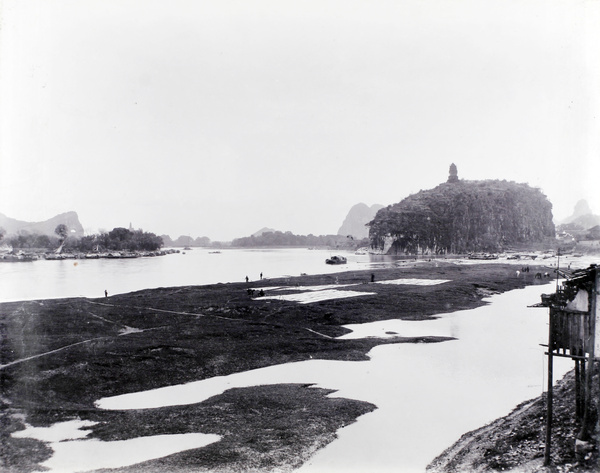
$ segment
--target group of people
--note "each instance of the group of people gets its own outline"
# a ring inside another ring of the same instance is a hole
[[[249,278],[246,274],[245,280],[247,284],[249,282]],[[260,276],[260,280],[264,279],[263,278],[263,274],[261,271]]]
[[[249,296],[254,296],[256,292],[256,290],[248,287],[247,292]],[[263,288],[258,291],[258,296],[260,297],[265,295]]]
[[[248,287],[247,292],[249,296],[254,296],[256,292],[256,290]],[[258,296],[264,296],[265,294],[263,289],[260,289],[258,292]],[[250,280],[249,277],[246,275],[245,279],[247,284]],[[263,273],[261,272],[259,276],[261,281],[263,278]]]

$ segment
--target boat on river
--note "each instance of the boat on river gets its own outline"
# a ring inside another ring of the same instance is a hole
[[[337,255],[336,255],[329,258],[325,260],[326,264],[345,264],[347,263],[347,259],[345,257]]]
[[[17,253],[19,254],[10,254],[0,255],[0,262],[29,262],[34,261],[38,259],[37,255],[33,254]]]
[[[498,255],[486,253],[472,253],[468,255],[468,259],[475,260],[494,260],[499,258]]]

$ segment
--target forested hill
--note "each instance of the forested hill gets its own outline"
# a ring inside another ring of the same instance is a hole
[[[461,181],[442,183],[433,189],[422,191],[410,196],[398,203],[379,210],[375,217],[370,223],[370,240],[373,247],[383,248],[387,239],[392,241],[391,253],[419,254],[424,253],[440,254],[449,253],[458,254],[472,252],[497,252],[512,246],[540,242],[556,234],[552,218],[552,205],[541,191],[526,184],[495,180],[475,181]]]
[[[231,242],[233,247],[305,247],[354,248],[355,244],[354,240],[345,236],[335,235],[322,235],[318,236],[312,235],[296,235],[288,231],[284,233],[280,231],[267,231],[257,235],[253,235],[246,237],[235,239]]]

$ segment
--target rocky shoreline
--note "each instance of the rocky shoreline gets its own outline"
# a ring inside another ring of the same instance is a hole
[[[30,251],[26,252],[22,251],[11,252],[0,255],[0,262],[28,262],[40,260],[55,260],[78,259],[126,259],[144,257],[164,256],[169,254],[180,253],[180,250],[172,249],[164,249],[166,250],[148,251],[120,251],[98,252],[83,253],[61,252],[61,253],[37,251]]]
[[[1,415],[1,463],[4,472],[19,473],[33,471],[52,455],[48,443],[11,435],[28,425],[46,426],[76,418],[99,423],[89,429],[89,437],[108,441],[169,433],[208,432],[219,434],[223,440],[212,445],[113,470],[121,472],[198,471],[292,471],[336,437],[336,430],[377,407],[355,400],[326,397],[329,392],[304,385],[283,385],[234,389],[196,405],[116,413],[99,409],[93,403],[100,398],[230,374],[287,362],[311,359],[338,360],[364,360],[369,349],[385,343],[433,343],[445,340],[440,337],[341,340],[334,338],[348,331],[341,325],[389,319],[426,320],[438,314],[481,306],[485,296],[543,282],[533,276],[552,269],[541,263],[531,267],[531,272],[515,278],[514,266],[500,263],[463,265],[437,261],[395,268],[269,280],[269,284],[293,288],[299,285],[355,284],[356,291],[376,292],[378,297],[339,299],[304,305],[282,300],[263,301],[248,290],[258,290],[266,281],[153,289],[99,299],[77,298],[0,304],[0,332],[6,342],[0,347]],[[402,278],[447,279],[451,282],[435,286],[404,286],[401,292],[391,285],[370,283],[372,277],[379,280]]]
[[[600,471],[597,441],[585,443],[577,440],[581,426],[576,422],[575,407],[575,389],[574,372],[571,371],[558,383],[554,390],[553,411],[554,425],[551,449],[551,465],[544,466],[546,415],[546,394],[525,402],[515,408],[510,414],[476,430],[466,433],[455,443],[434,460],[427,468],[427,473],[476,473],[502,471],[529,473],[537,472],[544,473],[566,472],[581,473],[592,473]],[[594,385],[598,386],[597,376]]]

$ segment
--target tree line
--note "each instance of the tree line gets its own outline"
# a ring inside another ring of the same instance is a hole
[[[76,238],[68,236],[68,229],[63,223],[55,228],[55,236],[43,235],[23,231],[16,235],[6,236],[0,228],[0,240],[15,249],[39,249],[54,250],[62,246],[62,251],[83,252],[126,251],[156,251],[163,246],[163,239],[153,233],[117,227],[110,231]]]
[[[339,235],[324,235],[316,236],[311,234],[307,235],[296,235],[291,232],[270,231],[265,232],[258,236],[253,236],[238,238],[233,240],[231,246],[236,247],[325,247],[336,248],[355,247],[359,244],[350,237]]]

